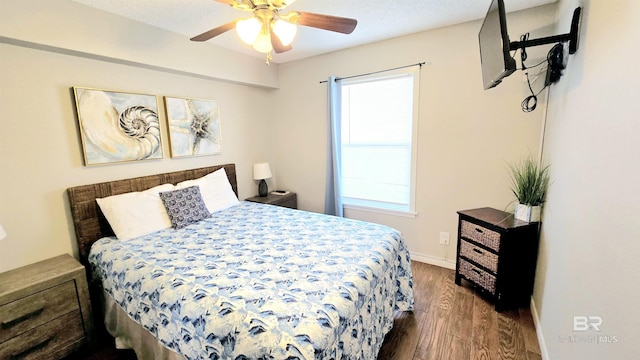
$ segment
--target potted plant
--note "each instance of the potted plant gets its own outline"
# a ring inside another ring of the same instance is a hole
[[[530,156],[520,163],[510,164],[512,185],[511,189],[518,201],[515,206],[514,216],[517,219],[529,222],[536,222],[540,221],[541,209],[545,199],[547,188],[549,184],[549,165],[540,164]]]

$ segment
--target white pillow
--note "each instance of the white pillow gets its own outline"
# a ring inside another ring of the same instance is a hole
[[[171,184],[164,184],[141,192],[134,192],[122,194],[96,199],[99,206],[108,221],[116,236],[120,240],[126,240],[171,227],[172,225],[159,193],[174,190],[175,186]]]
[[[206,206],[210,213],[222,210],[238,204],[240,203],[228,180],[225,169],[222,168],[198,179],[184,181],[176,185],[176,189],[182,189],[191,186],[199,186],[201,194]]]

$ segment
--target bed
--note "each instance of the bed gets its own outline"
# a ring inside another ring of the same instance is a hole
[[[68,193],[81,263],[89,268],[94,297],[102,296],[105,326],[120,348],[133,348],[139,358],[196,359],[375,359],[386,335],[393,326],[394,311],[413,311],[412,275],[409,254],[400,232],[386,226],[303,211],[250,202],[237,201],[237,187],[234,163],[69,188]],[[196,203],[206,207],[208,215],[182,226],[174,226],[131,238],[122,237],[119,223],[113,230],[113,215],[102,200],[184,185],[181,190],[160,191],[163,202],[168,205],[172,196],[194,190],[194,183],[221,173],[233,199],[219,210],[209,212],[211,196],[201,182],[202,195]]]

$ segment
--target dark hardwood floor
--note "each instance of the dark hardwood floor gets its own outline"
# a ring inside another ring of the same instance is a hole
[[[497,313],[491,304],[476,294],[463,280],[463,286],[454,285],[454,271],[418,262],[413,262],[415,310],[410,313],[397,313],[393,328],[386,338],[378,357],[379,360],[467,360],[489,360],[494,359],[541,360],[541,354],[531,314],[528,308]]]
[[[541,360],[540,351],[531,314],[528,308],[497,313],[491,304],[477,294],[466,284],[457,287],[454,283],[454,271],[418,262],[412,262],[414,280],[415,308],[413,312],[397,313],[393,328],[386,338],[378,357],[379,360],[490,360],[494,359]],[[113,339],[108,336],[101,336],[101,341],[94,347],[78,353],[68,359],[112,360],[119,359],[135,359],[135,354],[129,350],[116,350],[113,344]]]
[[[133,350],[119,350],[115,348],[114,339],[107,333],[105,332],[97,336],[95,343],[90,346],[86,347],[70,356],[64,360],[136,360],[137,358]]]

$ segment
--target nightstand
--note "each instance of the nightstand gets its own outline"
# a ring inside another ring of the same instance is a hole
[[[0,359],[60,359],[89,342],[93,332],[93,327],[89,295],[84,267],[69,255],[62,255],[0,274]]]
[[[297,209],[297,197],[296,193],[290,192],[288,194],[282,195],[275,195],[271,193],[264,197],[257,196],[245,199],[247,201],[255,202],[260,203],[279,206],[295,209]]]
[[[529,306],[534,283],[537,258],[539,237],[538,233],[539,223],[529,223],[515,219],[512,214],[490,208],[480,208],[468,210],[459,211],[457,259],[456,264],[455,283],[460,286],[462,279],[468,280],[479,292],[486,295],[495,302],[495,310],[500,311],[520,307],[525,307]]]

